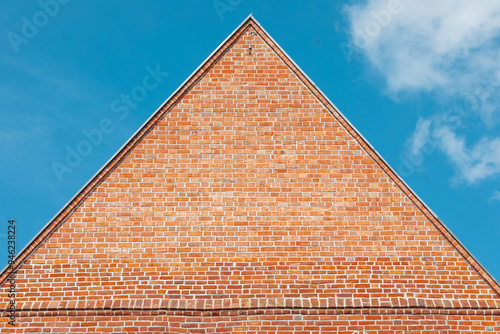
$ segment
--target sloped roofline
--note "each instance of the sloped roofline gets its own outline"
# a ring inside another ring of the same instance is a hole
[[[258,32],[260,36],[276,54],[289,68],[341,125],[362,147],[365,151],[395,184],[440,232],[488,285],[500,296],[500,285],[495,279],[438,217],[382,157],[376,150],[348,120],[340,111],[268,33],[254,17],[251,13],[193,72],[161,105],[125,143],[62,208],[18,254],[13,262],[16,271],[29,257],[65,220],[107,175],[124,159],[133,148],[146,134],[182,97],[202,77],[247,29],[251,26]],[[0,271],[0,288],[4,284],[8,275],[9,264]]]

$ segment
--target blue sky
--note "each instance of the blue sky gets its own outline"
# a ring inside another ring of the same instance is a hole
[[[7,260],[7,219],[16,219],[18,251],[28,243],[40,230],[101,167],[164,101],[234,29],[251,13],[386,160],[488,270],[498,279],[500,275],[500,123],[500,5],[497,1],[470,2],[461,0],[424,1],[382,0],[356,1],[293,1],[208,0],[204,1],[59,0],[21,1],[5,0],[0,5],[0,219],[0,262],[3,268]],[[70,153],[79,151],[87,155],[77,159]],[[89,136],[92,146],[84,145]]]

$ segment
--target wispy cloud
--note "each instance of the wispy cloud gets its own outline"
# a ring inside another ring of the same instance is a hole
[[[87,102],[95,100],[95,97],[79,84],[77,80],[74,80],[75,74],[72,75],[65,73],[59,68],[61,65],[46,63],[41,66],[36,66],[33,64],[24,63],[15,57],[4,55],[0,55],[0,59],[4,66],[8,66],[8,68],[13,69],[31,78],[36,82],[41,84],[44,89],[49,90],[53,92],[57,92],[58,96],[66,96],[76,101],[83,101]]]
[[[474,142],[456,134],[459,128],[464,132],[472,119],[480,119],[485,131],[494,129],[500,118],[500,2],[493,0],[474,2],[463,0],[420,1],[398,0],[369,0],[344,7],[349,23],[350,40],[366,58],[370,66],[386,81],[385,92],[396,99],[407,94],[431,94],[447,107],[460,101],[462,113],[459,117],[437,112],[426,120],[418,120],[414,135],[409,138],[408,151],[416,157],[424,144],[430,137],[437,147],[448,157],[455,167],[460,180],[470,184],[500,173],[500,137],[486,135]],[[402,9],[395,15],[388,10],[395,3]],[[370,34],[370,27],[375,27],[378,23],[377,33]]]
[[[417,157],[421,156],[422,149],[429,139],[430,135],[430,130],[431,120],[419,118],[416,127],[415,132],[409,140],[409,150],[411,155]]]
[[[385,9],[391,1],[383,0],[369,0],[362,4],[344,7],[349,19],[352,41],[366,56],[373,67],[385,76],[389,92],[396,93],[403,91],[428,91],[438,89],[448,93],[455,93],[464,91],[473,91],[479,83],[478,75],[482,74],[497,82],[500,78],[500,52],[494,40],[500,35],[500,2],[493,0],[474,2],[463,0],[442,0],[437,2],[428,0],[414,1],[398,1],[402,9],[397,15],[392,15],[385,26],[380,28],[378,34],[366,35],[367,30],[373,22],[377,22],[377,17],[383,17],[378,21],[382,22]]]
[[[470,184],[477,182],[500,172],[500,138],[483,138],[472,145],[467,145],[464,137],[458,137],[448,126],[444,126],[435,130],[435,135],[438,140],[442,150],[455,165],[459,174],[459,178],[464,180]]]
[[[500,201],[500,191],[494,191],[492,197],[491,196],[490,201]]]
[[[44,150],[48,143],[48,136],[50,133],[50,128],[48,124],[49,120],[45,115],[39,115],[23,112],[13,116],[9,114],[0,115],[0,124],[2,124],[0,135],[0,160],[27,164],[32,163],[45,154]],[[31,149],[32,151],[29,156],[25,155],[26,149]]]
[[[29,127],[21,129],[13,129],[9,131],[5,131],[0,133],[0,141],[5,141],[9,142],[18,141],[26,141],[35,139],[38,139],[47,133],[47,126],[39,124],[31,124]]]

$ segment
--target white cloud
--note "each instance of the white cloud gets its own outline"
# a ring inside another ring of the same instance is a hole
[[[431,124],[431,120],[419,118],[416,127],[415,132],[409,140],[409,153],[414,156],[420,156],[423,148],[429,140],[430,135],[430,131],[429,129]]]
[[[415,168],[420,165],[424,156],[421,152],[431,144],[432,149],[437,148],[445,154],[455,167],[458,180],[472,184],[500,173],[500,139],[499,135],[487,136],[485,130],[482,138],[474,142],[456,134],[461,133],[467,134],[467,127],[479,116],[485,129],[491,131],[500,117],[500,0],[471,1],[467,0],[418,0],[365,0],[357,4],[345,6],[351,42],[365,58],[370,66],[385,79],[387,93],[395,98],[406,93],[429,93],[445,105],[448,113],[437,112],[425,120],[419,119],[414,133],[408,140],[408,155],[413,158],[410,162]]]
[[[388,92],[396,96],[402,92],[420,92],[431,91],[448,96],[460,95],[464,92],[475,99],[476,110],[486,122],[491,122],[492,114],[499,102],[500,60],[500,50],[497,43],[500,36],[500,1],[494,0],[473,1],[467,0],[421,0],[417,1],[403,0],[367,0],[361,4],[345,6],[352,43],[366,56],[370,64],[386,79]]]
[[[500,191],[494,191],[492,197],[491,196],[490,201],[500,201]]]
[[[467,183],[472,184],[496,174],[500,172],[500,138],[483,138],[472,146],[468,146],[464,138],[456,135],[451,128],[446,125],[435,130],[434,134],[439,146],[452,162],[455,166],[459,174],[459,178],[466,181]]]

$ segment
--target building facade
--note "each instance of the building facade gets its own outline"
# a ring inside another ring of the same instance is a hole
[[[20,254],[14,264],[16,276],[16,327],[8,325],[8,269],[0,275],[2,312],[1,333],[331,333],[500,333],[500,287],[442,223],[411,190],[256,21],[251,15],[241,24]]]

